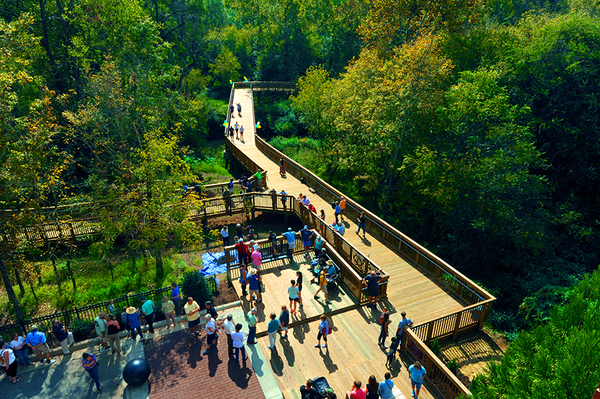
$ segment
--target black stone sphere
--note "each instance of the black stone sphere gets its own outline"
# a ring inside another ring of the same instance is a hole
[[[135,387],[140,386],[146,382],[150,376],[151,372],[150,364],[144,359],[135,359],[128,362],[123,371],[123,377],[126,383],[130,385]]]

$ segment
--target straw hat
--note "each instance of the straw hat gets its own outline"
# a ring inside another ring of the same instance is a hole
[[[137,312],[136,308],[134,307],[129,307],[126,309],[126,313],[129,314],[133,314]]]
[[[257,269],[251,268],[249,273],[251,274],[249,275],[256,275],[257,271],[255,270]]]
[[[326,263],[328,266],[332,266],[333,264],[334,263],[330,260],[327,260]]]

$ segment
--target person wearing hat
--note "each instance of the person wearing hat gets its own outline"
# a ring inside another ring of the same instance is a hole
[[[329,277],[332,278],[337,274],[337,270],[334,264],[331,260],[327,260],[326,263],[327,268],[327,272],[326,272]]]
[[[146,321],[146,323],[149,327],[149,332],[153,334],[154,334],[153,322],[154,314],[154,310],[155,306],[152,300],[148,299],[147,298],[143,296],[141,299],[142,305],[141,309]]]
[[[322,248],[324,244],[324,240],[323,239],[320,235],[315,232],[311,235],[311,238],[316,235],[314,247],[314,251],[315,257],[319,257],[319,256],[321,253]]]
[[[64,325],[57,320],[54,320],[53,323],[52,331],[55,337],[60,344],[62,350],[65,355],[69,354],[69,346],[73,344],[74,340],[73,333],[68,331]]]
[[[232,320],[233,316],[229,313],[226,317],[226,319],[223,324],[224,328],[227,338],[228,350],[230,358],[234,354],[233,339],[232,335],[235,331],[235,326]],[[244,356],[242,357],[245,357],[245,353]]]
[[[100,340],[101,345],[102,345],[104,350],[108,350],[110,349],[107,342],[107,333],[106,316],[106,312],[101,312],[94,320],[94,324],[95,330]]]
[[[206,320],[206,324],[205,328],[207,335],[207,349],[203,353],[205,356],[209,353],[213,346],[217,347],[216,346],[217,342],[217,330],[215,321],[208,312],[205,316]]]
[[[251,240],[252,244],[254,240],[259,238],[258,234],[252,225],[249,225],[247,228],[248,231],[247,238]]]
[[[253,268],[249,272],[250,274],[248,278],[250,295],[250,303],[254,300],[257,302],[261,302],[260,283],[261,279],[257,274],[257,270]]]
[[[199,321],[199,317],[198,313],[201,309],[197,302],[191,297],[187,297],[187,302],[184,306],[184,311],[187,316],[188,323],[188,327],[192,336],[196,334],[200,335],[200,332],[198,331]]]
[[[362,281],[364,285],[367,289],[367,295],[370,303],[366,306],[372,307],[376,307],[377,298],[379,294],[379,281],[381,280],[381,276],[376,273],[375,271],[371,271],[371,273],[365,277]]]
[[[289,260],[291,261],[293,256],[293,253],[296,247],[296,245],[295,238],[296,234],[292,229],[291,227],[288,227],[288,231],[282,234],[285,238],[286,238],[288,247],[287,254]]]
[[[308,251],[311,246],[311,239],[314,233],[309,230],[307,225],[305,225],[303,229],[299,231],[302,237],[304,249],[304,256],[307,257],[308,255]]]
[[[206,301],[205,303],[205,307],[207,311],[207,314],[209,314],[213,317],[212,318],[216,320],[218,316],[218,314],[215,308],[210,301]]]
[[[140,335],[141,340],[144,341],[144,338],[142,333],[141,324],[139,318],[138,309],[132,306],[126,309],[127,317],[127,322],[131,330],[131,338],[135,341],[137,337],[136,332]]]
[[[258,312],[256,308],[252,308],[249,313],[248,311],[247,317],[249,330],[247,343],[251,345],[257,344],[256,343],[256,326],[259,320],[257,313]]]
[[[27,334],[26,338],[26,342],[28,346],[32,348],[34,355],[37,355],[41,366],[45,363],[49,365],[54,364],[56,360],[50,358],[50,349],[46,342],[46,335],[42,332],[38,330],[38,324],[31,325],[31,332]],[[43,355],[45,355],[46,361],[43,360]]]
[[[248,249],[246,244],[244,242],[243,238],[239,238],[238,243],[235,244],[235,249],[237,250],[238,254],[239,263],[242,264],[242,263],[247,265],[248,263],[248,258],[247,253]]]

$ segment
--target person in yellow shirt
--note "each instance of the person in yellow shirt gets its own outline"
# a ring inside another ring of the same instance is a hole
[[[190,330],[191,335],[197,334],[200,335],[199,326],[199,317],[198,313],[201,309],[199,305],[194,301],[192,297],[188,297],[188,300],[184,307],[185,312],[187,316],[188,322],[188,326]]]

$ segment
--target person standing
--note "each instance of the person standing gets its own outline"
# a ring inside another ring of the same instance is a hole
[[[21,362],[25,369],[31,362],[29,356],[27,352],[27,347],[24,338],[16,333],[12,335],[12,340],[10,344],[14,354]]]
[[[123,338],[127,338],[131,336],[131,329],[128,322],[127,307],[123,307],[123,310],[121,314],[121,318],[122,324],[127,332],[127,335]]]
[[[238,116],[241,117],[242,107],[240,103],[237,103],[237,106]]]
[[[229,106],[230,118],[234,118],[234,105],[232,104]]]
[[[74,338],[72,332],[67,331],[66,327],[58,320],[54,320],[53,323],[52,332],[55,337],[60,344],[64,355],[70,354],[69,348],[74,342]]]
[[[402,311],[404,312],[401,312],[402,320],[399,322],[398,327],[396,333],[397,338],[398,336],[398,340],[401,344],[403,332],[406,327],[412,327],[413,323],[414,322],[410,319],[406,317],[406,312]]]
[[[276,315],[275,313],[271,313],[270,316],[270,320],[268,324],[267,329],[270,345],[267,347],[272,350],[272,351],[276,349],[276,334],[278,330],[280,325],[279,320],[277,320]]]
[[[150,333],[154,334],[153,322],[154,316],[154,310],[155,306],[152,300],[141,297],[142,307],[141,306],[142,313],[144,316],[147,324],[148,324]]]
[[[247,253],[248,249],[245,243],[244,242],[243,238],[239,238],[238,242],[239,243],[235,244],[236,251],[237,249],[239,262],[241,265],[242,263],[247,265],[248,263]]]
[[[386,339],[389,334],[388,329],[390,322],[389,317],[390,317],[389,313],[387,313],[383,308],[383,313],[380,320],[380,324],[381,328],[380,335],[378,339],[378,344],[380,347],[384,347],[384,350],[385,349],[389,348],[384,344]]]
[[[243,264],[242,264],[240,268],[240,276],[239,281],[241,285],[242,289],[242,296],[244,297],[249,294],[248,293],[246,289],[246,288],[248,284],[248,276],[247,265]]]
[[[288,247],[287,254],[289,260],[292,261],[293,257],[293,253],[296,247],[296,245],[295,238],[296,234],[292,229],[291,227],[288,227],[288,231],[282,234],[285,238],[286,238]]]
[[[302,289],[303,276],[302,273],[299,271],[297,271],[296,274],[296,282],[298,289],[298,293],[299,303],[300,303],[299,307],[302,308],[303,306],[302,293],[301,295]]]
[[[365,388],[366,388],[366,399],[379,399],[379,384],[378,384],[375,376],[371,375],[368,380],[368,382]]]
[[[142,342],[144,341],[144,337],[142,333],[141,324],[139,318],[139,314],[136,308],[132,306],[126,309],[127,317],[127,321],[130,327],[132,335],[131,336],[134,341],[135,341],[137,337],[136,332],[139,334]]]
[[[322,248],[324,244],[324,240],[320,235],[315,232],[313,235],[316,235],[315,243],[314,247],[314,251],[315,257],[319,257],[319,256],[321,253]]]
[[[296,313],[296,306],[299,301],[299,290],[296,284],[296,280],[291,280],[291,285],[288,289],[288,295],[290,303],[290,312],[292,313]]]
[[[232,344],[235,352],[234,358],[237,362],[239,359],[239,352],[241,349],[242,357],[242,361],[246,361],[247,359],[244,343],[245,339],[248,337],[248,333],[242,332],[242,324],[238,323],[235,327],[235,331],[231,335],[233,342]]]
[[[239,125],[237,121],[236,120],[235,127],[234,125],[236,135],[236,139],[239,139]]]
[[[257,315],[257,310],[258,309],[254,308],[249,311],[247,315],[248,325],[249,329],[248,340],[247,339],[248,344],[252,345],[256,344],[256,327],[258,320],[259,322]]]
[[[120,326],[114,315],[109,315],[107,323],[107,334],[108,342],[113,354],[115,353],[115,343],[116,345],[116,352],[119,353],[121,352],[120,338],[119,334]]]
[[[17,364],[15,355],[13,349],[5,349],[5,341],[0,339],[0,364],[5,370],[8,377],[12,384],[15,384],[21,380],[21,378],[17,376]]]
[[[340,206],[338,202],[335,202],[335,220],[336,224],[338,223],[339,219],[339,217],[342,211]]]
[[[215,321],[215,323],[218,316],[218,314],[215,308],[210,301],[206,301],[205,303],[205,307],[207,311],[207,314],[210,314]]]
[[[231,214],[231,199],[232,191],[230,188],[226,188],[223,190],[222,197],[223,201],[225,205],[225,212]],[[228,231],[227,233],[227,238],[228,236]]]
[[[324,210],[322,209],[321,209],[319,218],[320,216],[321,220],[325,221],[326,216]]]
[[[269,234],[268,239],[271,243],[271,246],[273,254],[273,258],[275,258],[277,255],[277,236],[272,232],[274,231],[269,231]]]
[[[305,225],[303,229],[300,232],[303,242],[304,250],[304,256],[307,257],[308,255],[308,251],[311,246],[311,239],[314,233],[313,232],[309,230],[307,225]]]
[[[235,331],[235,326],[232,321],[233,317],[230,313],[226,317],[226,319],[223,324],[227,339],[228,349],[228,353],[231,358],[234,354],[233,338],[232,335]]]
[[[381,278],[375,271],[371,271],[371,273],[363,278],[363,284],[367,289],[367,293],[369,301],[368,306],[372,308],[376,307],[377,299],[379,292],[379,282]]]
[[[251,256],[252,260],[252,263],[255,269],[260,270],[262,262],[262,255],[259,249],[253,251]]]
[[[224,225],[223,224],[220,234],[222,238],[224,248],[225,247],[229,245],[229,236],[228,227]]]
[[[275,212],[277,208],[277,191],[273,187],[269,192],[269,193],[271,196],[272,209],[274,213]]]
[[[384,376],[384,380],[379,383],[379,394],[381,398],[382,399],[394,399],[395,397],[392,390],[394,386],[394,384],[392,380],[391,379],[391,373],[387,372],[386,372]]]
[[[217,341],[216,343],[217,337],[217,330],[215,321],[212,317],[208,312],[205,316],[206,320],[206,324],[205,328],[207,335],[207,349],[203,353],[203,355],[208,355],[213,346],[216,347]]]
[[[175,306],[175,316],[177,317],[181,315],[181,304],[180,289],[177,284],[176,282],[172,282],[171,286],[172,288],[171,295],[171,299],[173,302]]]
[[[243,125],[241,126],[240,127],[240,141],[243,142],[244,142],[244,129]]]
[[[315,348],[320,348],[320,343],[322,337],[325,342],[325,344],[321,347],[326,348],[327,346],[327,338],[330,332],[330,328],[325,314],[324,314],[320,316],[320,321],[318,327],[318,333],[317,338],[318,342],[315,346]]]
[[[188,301],[184,306],[184,310],[186,314],[188,322],[188,327],[190,331],[192,338],[196,334],[200,335],[199,328],[199,316],[198,312],[200,311],[200,307],[196,301],[194,301],[192,297],[188,297]]]
[[[326,272],[325,268],[322,268],[319,275],[319,284],[320,286],[314,296],[314,299],[317,300],[319,299],[318,294],[321,290],[324,293],[325,297],[326,304],[330,304],[331,303],[328,299],[328,295],[327,282]]]
[[[225,168],[228,169],[229,169],[230,162],[231,158],[231,153],[227,147],[226,147],[223,153],[223,157],[225,162]]]
[[[359,216],[357,217],[358,229],[355,233],[360,235],[360,231],[362,228],[363,232],[363,238],[366,238],[366,233],[365,229],[366,225],[366,218],[364,214],[364,212],[361,212]]]
[[[282,305],[279,320],[281,330],[284,331],[284,336],[283,334],[282,338],[287,339],[288,338],[289,322],[289,318],[290,314],[288,310],[286,305]]]
[[[280,158],[280,175],[284,176],[286,175],[285,162],[283,158]]]
[[[233,127],[229,126],[228,129],[230,139],[233,143],[234,139],[234,131]]]
[[[257,274],[257,272],[253,267],[250,271],[250,274],[248,278],[249,285],[250,297],[249,301],[251,302],[255,299],[257,303],[261,303],[260,281],[260,277]]]
[[[346,207],[346,200],[344,196],[341,196],[339,204],[340,210],[340,216],[342,223],[344,220],[344,215]]]
[[[175,307],[174,303],[165,296],[164,296],[162,300],[162,311],[165,316],[166,320],[166,327],[168,331],[170,328],[170,322],[172,322],[174,329],[176,326],[175,311]]]
[[[102,312],[101,312],[99,316],[94,319],[94,324],[95,330],[97,334],[100,339],[100,342],[103,347],[104,351],[109,349],[107,342],[106,329],[106,313]]]
[[[390,368],[392,367],[392,362],[394,361],[396,352],[398,348],[400,342],[396,336],[395,336],[391,338],[391,342],[389,350],[387,353],[387,357],[386,366]]]
[[[46,335],[42,332],[38,330],[38,326],[35,324],[31,326],[31,331],[26,337],[26,341],[27,345],[31,347],[34,355],[37,355],[41,366],[45,363],[49,365],[55,364],[56,360],[50,358],[50,349],[46,342]],[[43,360],[43,355],[45,355],[46,361]]]
[[[412,395],[415,399],[419,399],[418,398],[426,372],[425,367],[421,365],[420,361],[416,361],[413,365],[409,366],[408,372],[411,380],[412,391]]]
[[[83,368],[87,371],[90,376],[95,383],[98,391],[102,390],[99,379],[98,369],[98,365],[96,359],[94,355],[86,351],[82,356],[82,364]]]
[[[116,312],[116,307],[114,305],[114,300],[110,299],[108,303],[109,303],[109,314],[115,314]]]
[[[285,212],[286,210],[287,196],[287,192],[285,190],[281,190],[279,194],[282,196],[281,199],[282,205]]]

